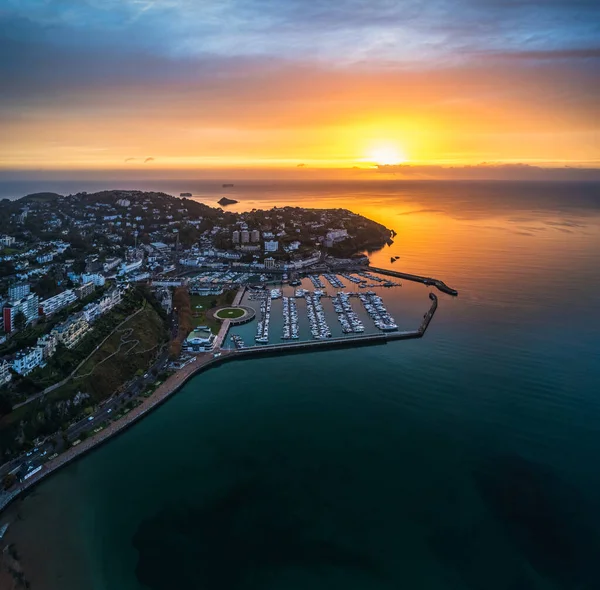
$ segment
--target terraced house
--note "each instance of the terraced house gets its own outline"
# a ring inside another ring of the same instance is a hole
[[[64,322],[55,327],[51,332],[51,334],[55,335],[59,342],[68,348],[74,347],[91,328],[83,313],[79,313],[70,317]]]

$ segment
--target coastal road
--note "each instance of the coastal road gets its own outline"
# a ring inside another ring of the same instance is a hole
[[[66,433],[70,443],[81,437],[83,433],[92,431],[105,423],[112,418],[112,414],[118,414],[118,408],[139,396],[150,385],[156,380],[154,373],[158,374],[166,368],[168,360],[168,352],[164,351],[147,371],[145,375],[134,379],[129,384],[123,392],[103,402],[93,415],[82,419],[68,427]],[[59,432],[51,437],[28,453],[5,464],[0,467],[0,479],[18,467],[28,472],[45,463],[53,454],[64,450],[64,440]]]

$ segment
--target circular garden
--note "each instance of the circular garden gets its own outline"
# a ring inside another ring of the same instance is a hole
[[[246,314],[246,312],[243,308],[235,307],[226,307],[220,309],[215,312],[215,317],[222,320],[229,319],[236,319],[240,318]]]

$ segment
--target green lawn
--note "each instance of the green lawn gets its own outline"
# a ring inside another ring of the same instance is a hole
[[[234,319],[239,318],[243,316],[245,312],[243,309],[237,308],[226,308],[222,309],[215,314],[217,318],[224,319]]]

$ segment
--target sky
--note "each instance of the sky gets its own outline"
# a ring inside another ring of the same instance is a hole
[[[223,170],[239,175],[335,176],[484,177],[598,175],[600,157],[600,2],[585,0],[401,0],[0,0],[0,173],[18,175],[101,173],[200,176]]]

